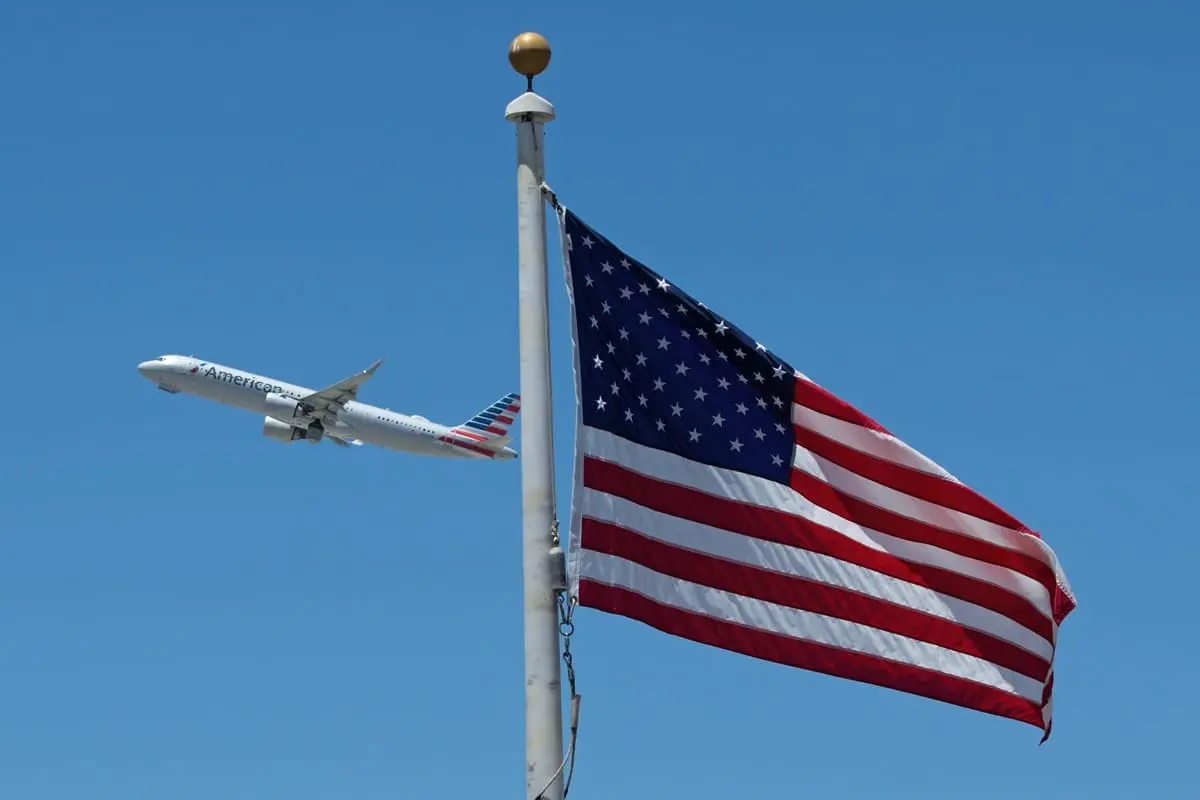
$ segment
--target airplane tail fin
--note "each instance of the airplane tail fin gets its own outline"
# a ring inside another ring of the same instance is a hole
[[[465,422],[455,427],[455,432],[491,448],[503,447],[511,438],[509,430],[520,411],[520,396],[514,392],[504,396]]]

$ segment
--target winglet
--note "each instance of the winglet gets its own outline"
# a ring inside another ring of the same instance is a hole
[[[384,358],[379,358],[372,364],[364,370],[363,375],[372,375],[384,361]]]

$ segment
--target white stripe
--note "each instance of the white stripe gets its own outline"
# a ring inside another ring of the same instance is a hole
[[[939,465],[903,441],[889,434],[828,416],[793,402],[793,422],[857,450],[909,467],[941,476],[960,484],[959,480]],[[1050,547],[1042,539],[1014,531],[1027,546],[1032,539],[1033,555],[1044,560],[1053,568],[1058,586],[1072,601],[1076,600],[1060,563]],[[820,385],[799,371],[794,371],[797,378],[825,391]],[[1006,532],[1010,529],[1000,528]]]
[[[763,540],[661,513],[617,496],[585,488],[580,502],[583,516],[635,531],[645,537],[694,552],[836,587],[952,622],[1006,641],[1037,655],[1049,662],[1053,656],[1052,643],[1007,617],[979,605],[938,593],[930,589],[825,555],[799,548]]]
[[[941,477],[960,484],[959,480],[938,464],[890,434],[826,415],[795,402],[792,409],[792,420],[795,424],[863,453],[903,466]]]
[[[633,562],[601,553],[585,550],[580,557],[581,577],[611,586],[627,589],[661,604],[758,630],[860,653],[970,681],[1016,695],[1040,705],[1043,689],[1042,683],[979,658],[860,624],[762,601],[662,575]]]
[[[871,480],[821,457],[802,447],[796,446],[792,465],[836,489],[887,511],[949,531],[1025,554],[1042,561],[1049,567],[1053,568],[1053,561],[1046,559],[1043,547],[1037,538],[965,513],[918,498]]]
[[[831,530],[872,549],[911,562],[940,568],[1002,588],[1028,600],[1048,619],[1052,619],[1050,594],[1041,583],[1019,572],[964,556],[932,545],[912,542],[865,528],[816,505],[789,487],[760,477],[700,464],[664,451],[643,446],[596,428],[579,424],[578,436],[583,454],[620,465],[639,474],[717,496],[794,515]]]

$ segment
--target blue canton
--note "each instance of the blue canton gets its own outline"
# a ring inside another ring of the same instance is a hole
[[[716,467],[748,473],[787,484],[792,466],[793,444],[791,412],[795,371],[744,333],[608,241],[569,211],[564,211],[576,335],[582,424],[661,450]]]

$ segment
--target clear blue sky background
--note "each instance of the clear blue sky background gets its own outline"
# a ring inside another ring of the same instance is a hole
[[[513,132],[502,109],[524,87],[504,60],[510,37],[532,27],[551,38],[555,60],[539,86],[561,115],[548,129],[549,181],[594,226],[1041,531],[1059,553],[1081,601],[1060,637],[1054,737],[1040,749],[1035,728],[900,694],[762,663],[670,638],[630,621],[581,610],[575,649],[584,704],[575,797],[1118,798],[1195,797],[1195,499],[1200,151],[1198,13],[1184,2],[959,4],[571,3],[391,3],[7,3],[0,10],[0,322],[6,427],[0,474],[0,796],[17,800],[520,797],[524,786],[518,463],[425,461],[379,450],[279,445],[261,437],[259,417],[152,389],[134,365],[164,352],[190,353],[316,387],[388,358],[362,399],[455,423],[518,385]],[[557,244],[551,239],[557,469],[564,512],[569,495],[572,413],[570,346]]]

